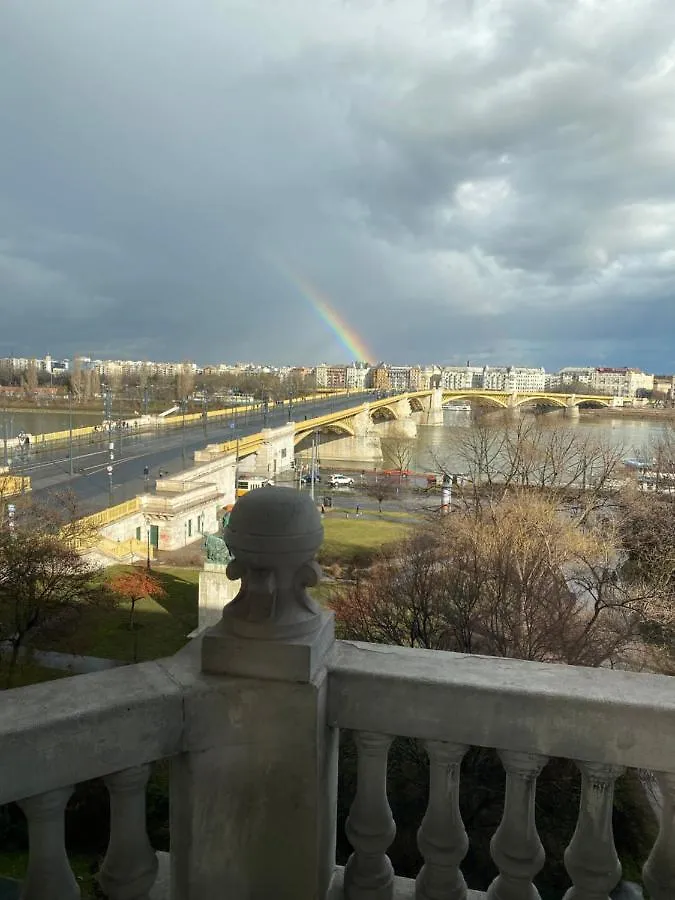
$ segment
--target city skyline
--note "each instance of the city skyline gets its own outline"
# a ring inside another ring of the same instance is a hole
[[[346,343],[367,348],[378,358],[500,365],[511,358],[523,365],[631,365],[655,371],[675,371],[670,335],[675,325],[675,211],[670,101],[675,89],[669,30],[657,26],[670,15],[666,0],[618,5],[611,16],[599,16],[592,4],[476,0],[466,5],[406,0],[360,4],[300,0],[278,7],[230,0],[208,7],[102,0],[90,9],[79,0],[35,0],[30,9],[11,4],[0,13],[6,38],[0,108],[6,126],[0,173],[0,355],[37,355],[46,344],[97,357],[266,359],[275,365],[341,359]]]

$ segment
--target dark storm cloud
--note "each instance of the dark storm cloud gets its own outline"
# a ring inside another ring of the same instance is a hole
[[[587,361],[675,368],[668,342],[675,323],[675,179],[674,174],[675,17],[670,0],[519,0],[466,2],[293,0],[277,5],[251,0],[172,2],[8,0],[0,13],[0,116],[4,126],[0,165],[0,353],[63,353],[209,360],[260,359],[306,362],[347,356],[283,272],[294,268],[315,282],[379,356],[395,361],[505,361],[557,365]]]

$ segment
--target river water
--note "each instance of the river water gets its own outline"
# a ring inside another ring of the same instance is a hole
[[[563,413],[550,413],[538,418],[543,427],[570,429],[582,439],[587,438],[597,443],[609,444],[621,450],[623,458],[633,458],[654,455],[649,449],[661,435],[664,426],[662,422],[617,416],[613,418],[580,415],[577,419],[564,417]],[[411,443],[411,459],[410,468],[416,471],[463,471],[466,467],[454,448],[461,439],[461,435],[472,423],[472,414],[467,412],[444,411],[444,426],[419,426],[417,439]],[[495,428],[503,428],[505,424],[503,416],[493,415],[485,420],[494,423]],[[397,468],[396,461],[385,458],[384,467]]]
[[[21,431],[30,434],[38,434],[69,430],[69,414],[67,410],[49,411],[42,410],[28,411],[0,410],[0,441],[6,436],[8,439],[17,436]],[[72,415],[72,423],[74,428],[101,423],[102,417],[101,413],[81,412],[74,411]]]

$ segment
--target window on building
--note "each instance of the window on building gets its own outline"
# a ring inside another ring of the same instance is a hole
[[[191,537],[192,535],[192,521],[193,520],[189,519],[187,524],[188,528],[188,537]]]
[[[284,459],[286,458],[287,454],[287,450],[286,448],[282,448],[281,453],[281,458]]]
[[[136,540],[141,540],[141,526],[138,526],[135,532]]]

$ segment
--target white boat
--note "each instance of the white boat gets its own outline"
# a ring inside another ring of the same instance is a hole
[[[446,411],[456,411],[469,412],[471,411],[471,407],[469,403],[459,404],[447,403],[442,405],[442,409]]]

